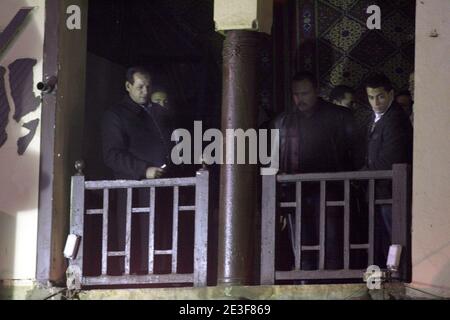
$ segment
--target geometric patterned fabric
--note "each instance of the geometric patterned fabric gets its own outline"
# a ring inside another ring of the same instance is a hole
[[[298,15],[301,28],[307,26],[303,20],[305,7],[314,6],[316,19],[308,19],[308,28],[311,28],[310,24],[313,20],[317,25],[313,27],[316,32],[314,54],[316,63],[314,71],[318,74],[322,95],[326,96],[333,87],[340,84],[348,85],[364,96],[362,90],[363,81],[374,72],[383,72],[390,78],[396,91],[408,88],[408,78],[414,67],[415,4],[415,0],[302,0]],[[366,13],[367,7],[374,4],[379,6],[381,10],[381,30],[371,30],[366,27],[367,20],[370,15]],[[304,60],[309,55],[302,50],[302,39],[300,39],[297,61],[298,68],[311,69],[311,65],[307,65]]]

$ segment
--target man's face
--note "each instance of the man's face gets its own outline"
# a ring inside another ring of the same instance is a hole
[[[151,88],[151,81],[148,75],[140,73],[136,73],[133,75],[134,81],[133,85],[127,81],[126,84],[126,89],[129,94],[130,98],[137,104],[144,105],[148,103],[149,95]]]
[[[156,91],[158,92],[154,92],[151,97],[151,101],[154,103],[156,103],[164,107],[168,107],[168,100],[167,93],[166,93],[162,91]]]
[[[339,101],[338,100],[334,100],[333,103],[337,105],[349,108],[352,108],[354,104],[354,95],[351,93],[346,92],[344,98]]]
[[[388,92],[382,87],[376,88],[367,87],[366,89],[368,97],[369,102],[374,112],[379,113],[383,113],[386,111],[393,99],[393,90],[392,90]]]
[[[396,98],[396,102],[402,106],[402,107],[405,111],[409,111],[410,108],[412,104],[412,98],[406,95],[401,95]]]
[[[304,80],[298,81],[293,82],[292,87],[292,95],[295,106],[302,112],[312,111],[316,104],[317,100],[317,95],[316,90],[313,84],[308,80]]]

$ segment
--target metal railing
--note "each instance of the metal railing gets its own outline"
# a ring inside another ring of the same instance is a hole
[[[207,245],[208,223],[208,192],[209,174],[207,170],[199,170],[195,177],[146,180],[140,181],[121,180],[103,181],[85,181],[84,175],[80,172],[72,177],[71,194],[71,214],[70,233],[78,236],[81,240],[75,258],[70,260],[69,268],[74,276],[75,288],[79,289],[86,286],[163,284],[176,283],[191,283],[195,286],[206,286],[207,277]],[[172,250],[155,250],[155,192],[157,187],[173,187],[173,203]],[[131,221],[132,215],[138,213],[149,213],[148,274],[140,275],[130,274]],[[126,214],[126,224],[125,251],[108,251],[108,244],[109,230],[108,226],[109,194],[112,189],[126,189],[127,193]],[[83,251],[87,249],[83,232],[85,227],[86,215],[102,215],[101,276],[86,276],[83,272]],[[194,260],[193,273],[183,274],[177,273],[178,237],[178,221],[179,213],[185,211],[195,211]],[[154,258],[158,255],[172,255],[171,274],[153,274]],[[138,188],[149,188],[149,207],[143,208],[132,208],[132,190]],[[85,192],[94,190],[103,190],[103,208],[87,210],[85,206]],[[195,206],[179,206],[179,187],[195,187]],[[108,266],[108,257],[123,257],[125,261],[123,275],[113,276],[107,274]]]
[[[403,249],[400,269],[397,276],[406,282],[410,275],[410,232],[409,215],[411,203],[409,166],[404,164],[393,165],[393,171],[372,171],[308,174],[268,176],[263,176],[262,199],[261,264],[261,285],[272,285],[278,280],[345,279],[357,278],[362,279],[366,269],[350,269],[350,250],[367,250],[367,266],[374,265],[375,205],[392,205],[392,236],[391,243],[402,245]],[[276,231],[276,218],[282,208],[295,208],[294,218],[295,224],[293,232],[294,268],[290,271],[279,271],[275,269]],[[316,182],[320,184],[320,194],[319,241],[318,245],[312,246],[302,245],[302,186],[304,182]],[[325,222],[327,211],[329,207],[342,207],[344,212],[343,253],[343,269],[335,270],[325,269],[326,254],[325,245],[326,233]],[[351,199],[351,185],[352,181],[368,181],[368,243],[352,244],[350,239]],[[290,183],[295,184],[295,202],[280,202],[277,198],[277,186],[281,183]],[[335,182],[340,180],[344,185],[343,199],[339,201],[327,201],[326,193],[327,182]],[[375,184],[376,180],[392,180],[392,199],[375,199]],[[319,253],[318,270],[302,270],[302,252],[314,251]]]

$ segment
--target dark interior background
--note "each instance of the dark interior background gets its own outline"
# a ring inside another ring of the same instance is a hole
[[[143,65],[149,68],[153,75],[155,85],[165,87],[169,92],[177,127],[191,128],[194,120],[202,120],[204,130],[211,127],[220,128],[220,117],[222,78],[222,49],[224,36],[214,30],[213,12],[214,0],[90,0],[89,6],[86,112],[84,153],[86,164],[86,176],[91,179],[101,179],[109,175],[102,165],[98,127],[103,110],[116,102],[124,93],[124,72],[128,66]],[[407,89],[409,73],[413,71],[414,62],[415,0],[274,0],[273,27],[271,35],[263,35],[258,58],[258,83],[257,96],[260,125],[264,125],[271,118],[290,107],[290,79],[295,72],[303,68],[317,73],[322,96],[326,98],[333,87],[342,83],[356,89],[361,104],[367,104],[362,84],[366,78],[375,72],[384,72],[390,77],[397,91]],[[367,6],[378,4],[381,9],[381,30],[369,30],[365,24],[369,16],[366,12]]]
[[[101,144],[99,139],[98,128],[102,112],[117,101],[125,94],[124,85],[124,75],[126,68],[136,65],[145,66],[152,72],[154,85],[163,87],[169,91],[171,106],[174,110],[177,127],[189,128],[193,124],[193,120],[203,120],[203,127],[220,127],[221,79],[221,56],[223,36],[214,31],[213,12],[213,0],[208,0],[94,0],[89,2],[87,83],[85,146],[86,176],[91,179],[101,179],[108,175],[107,169],[102,166],[99,152]]]

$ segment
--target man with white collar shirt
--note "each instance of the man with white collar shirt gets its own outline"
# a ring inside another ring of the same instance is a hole
[[[407,163],[412,164],[412,156],[413,130],[410,122],[406,114],[394,99],[394,91],[390,81],[384,74],[375,74],[367,80],[365,86],[368,99],[374,113],[369,128],[365,166],[363,169],[368,170],[392,170],[393,164]],[[392,231],[392,209],[391,205],[378,205],[376,217],[381,218],[375,221],[378,248],[375,262],[381,267],[385,266],[388,249],[389,248]],[[376,186],[376,199],[388,199],[392,197],[391,190],[391,184],[384,181],[379,181]]]

